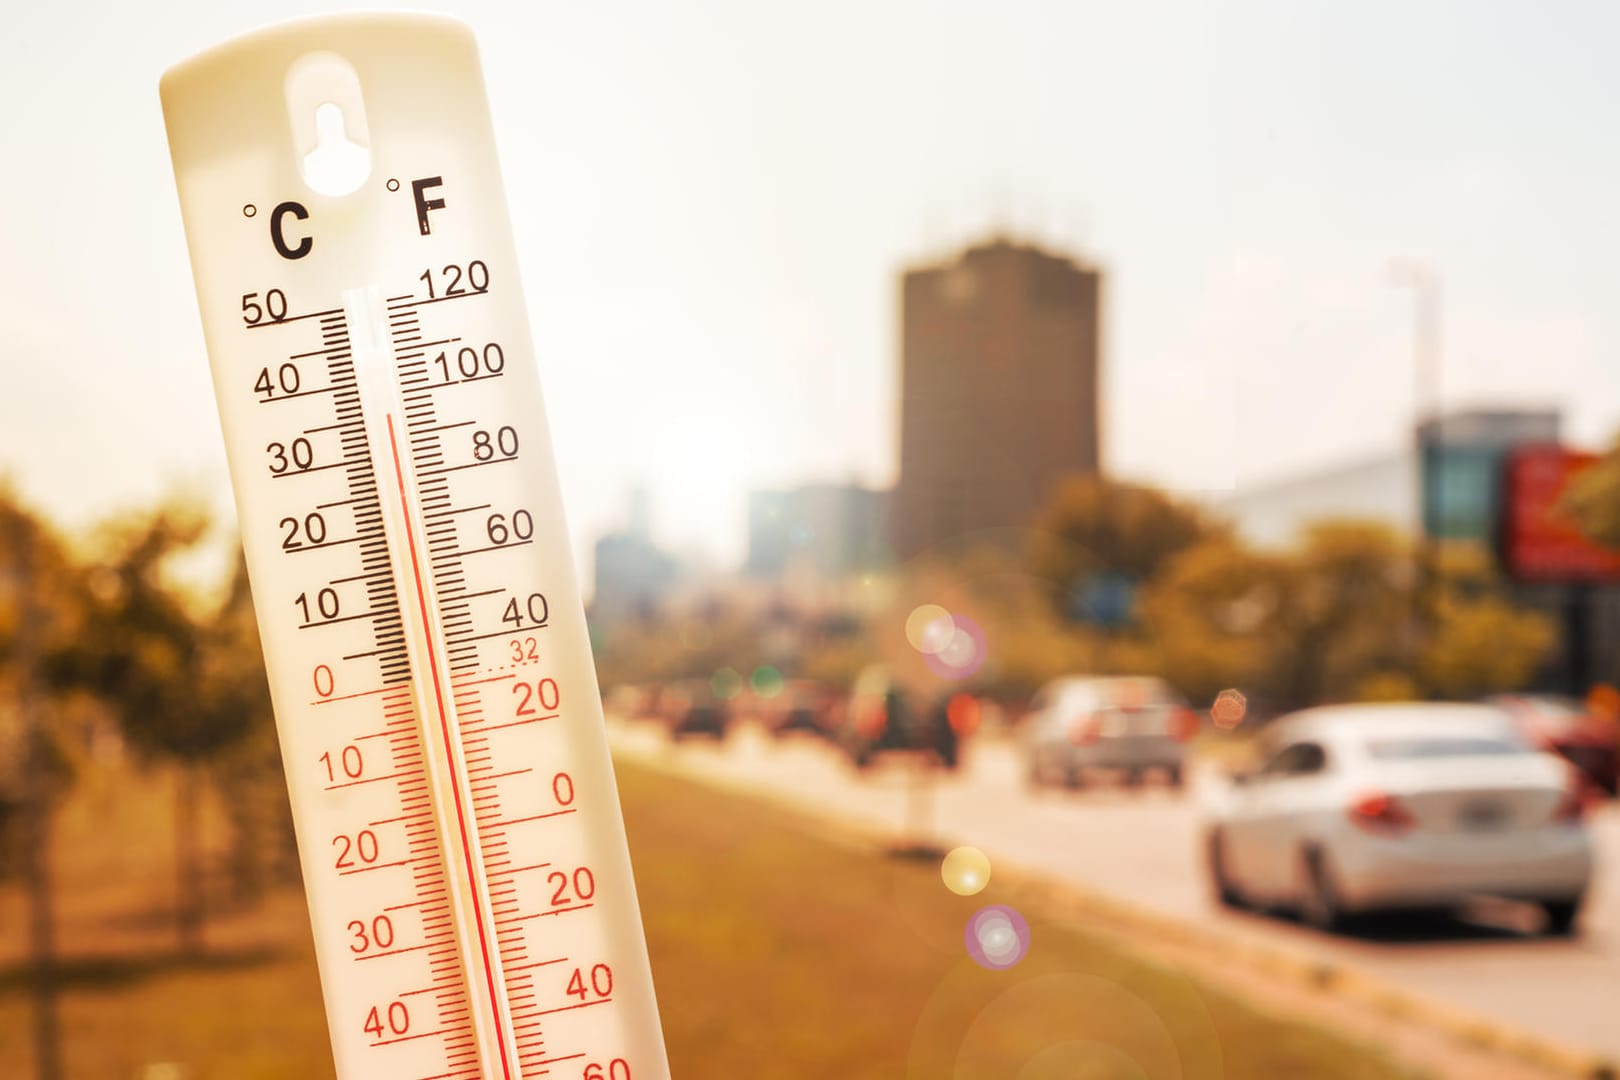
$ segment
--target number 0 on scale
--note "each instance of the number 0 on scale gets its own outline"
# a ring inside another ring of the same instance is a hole
[[[577,589],[476,50],[466,28],[439,16],[366,14],[303,20],[234,40],[172,68],[162,80],[163,106],[290,791],[334,1056],[342,1080],[440,1080],[444,1078],[667,1080],[668,1070],[580,599]]]

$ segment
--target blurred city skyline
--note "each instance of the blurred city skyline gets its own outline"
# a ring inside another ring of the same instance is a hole
[[[1620,87],[1602,52],[1620,16],[1595,4],[1546,13],[1505,4],[1282,6],[1002,5],[993,14],[966,4],[831,5],[795,15],[737,3],[544,10],[490,2],[441,5],[471,23],[481,44],[576,551],[621,522],[625,491],[644,485],[662,541],[738,562],[748,490],[818,479],[892,485],[897,448],[899,274],[1001,232],[1103,268],[1102,459],[1109,472],[1193,492],[1217,492],[1401,444],[1414,417],[1410,293],[1389,274],[1392,259],[1419,259],[1442,277],[1445,299],[1442,398],[1449,407],[1493,400],[1562,407],[1572,442],[1598,443],[1620,422],[1620,319],[1609,302],[1620,156],[1598,112]],[[17,103],[4,122],[8,145],[35,155],[8,175],[9,208],[0,225],[0,332],[13,360],[0,405],[0,471],[51,516],[76,526],[188,482],[229,507],[221,444],[155,88],[161,70],[200,49],[259,25],[321,10],[311,3],[215,7],[187,1],[156,14],[99,2],[87,10],[29,6],[15,13],[0,88]]]

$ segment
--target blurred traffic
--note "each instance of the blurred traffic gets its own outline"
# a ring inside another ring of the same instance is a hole
[[[1080,791],[1106,785],[1130,792],[1154,781],[1180,799],[1187,775],[1196,770],[1202,783],[1192,800],[1204,825],[1203,866],[1188,866],[1189,875],[1207,874],[1211,894],[1226,906],[1291,912],[1322,930],[1341,930],[1362,914],[1461,909],[1476,899],[1523,900],[1540,910],[1545,934],[1572,935],[1591,880],[1594,855],[1586,824],[1591,813],[1612,798],[1603,769],[1620,743],[1620,724],[1555,697],[1561,728],[1582,731],[1577,750],[1607,749],[1611,755],[1576,754],[1525,719],[1523,698],[1496,697],[1477,703],[1412,702],[1315,707],[1267,720],[1223,726],[1157,677],[1062,677],[1017,708],[958,689],[919,700],[881,666],[871,666],[846,688],[798,678],[764,693],[738,690],[728,698],[698,679],[662,687],[620,686],[606,695],[609,717],[661,732],[672,745],[699,733],[723,743],[749,731],[776,744],[797,736],[837,755],[857,781],[884,765],[948,779],[983,740],[998,754],[1015,753],[1029,806],[1047,789]]]
[[[1317,707],[1266,719],[1216,722],[1213,710],[1191,708],[1157,678],[1062,677],[1023,704],[976,698],[981,723],[960,742],[954,771],[931,753],[889,756],[857,767],[830,720],[784,731],[774,697],[740,691],[721,742],[678,749],[667,735],[671,719],[648,690],[610,692],[609,722],[620,752],[787,801],[837,822],[852,821],[915,842],[974,843],[999,864],[1052,873],[1136,906],[1351,967],[1509,1027],[1615,1055],[1620,1041],[1602,1014],[1582,1003],[1614,992],[1620,964],[1620,805],[1562,756],[1533,742],[1512,709],[1498,701],[1395,703]],[[825,717],[843,716],[870,689],[797,681],[796,695],[821,700]],[[1148,754],[1122,748],[1081,759],[1074,754],[1112,739],[1152,738]],[[1513,979],[1487,974],[1512,944]],[[932,803],[920,824],[914,807],[919,783]],[[1589,721],[1619,739],[1613,720],[1596,713]],[[613,707],[632,700],[649,704],[638,712]]]

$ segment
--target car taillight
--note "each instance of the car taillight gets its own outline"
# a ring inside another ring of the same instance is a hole
[[[1352,823],[1368,831],[1384,834],[1405,832],[1415,824],[1415,820],[1408,808],[1395,797],[1379,792],[1364,794],[1349,807],[1348,815]]]
[[[1173,738],[1179,742],[1187,742],[1197,734],[1199,723],[1197,714],[1191,708],[1179,707],[1172,711],[1170,722],[1170,730]]]
[[[1584,819],[1589,805],[1594,801],[1595,792],[1582,775],[1575,770],[1571,770],[1553,815],[1553,822],[1561,824],[1580,824]]]
[[[951,729],[959,736],[967,736],[975,731],[979,723],[980,707],[977,699],[967,693],[959,693],[952,696],[947,705],[947,716]]]
[[[1070,726],[1069,735],[1071,743],[1078,745],[1088,745],[1096,742],[1099,737],[1099,724],[1096,717],[1087,715],[1076,718]]]
[[[887,709],[880,703],[873,703],[859,710],[856,719],[856,729],[864,738],[875,738],[883,732],[887,724]]]

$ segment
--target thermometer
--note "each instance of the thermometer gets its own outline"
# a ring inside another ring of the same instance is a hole
[[[415,14],[352,14],[294,22],[238,38],[176,66],[162,78],[162,102],[285,766],[337,1074],[345,1080],[556,1079],[665,1080],[668,1070],[583,611],[577,588],[473,35],[455,20]]]

